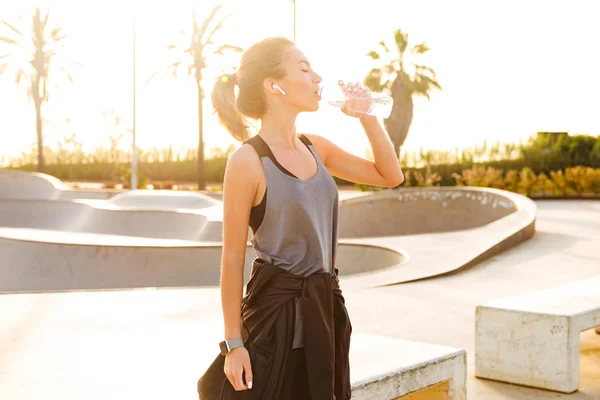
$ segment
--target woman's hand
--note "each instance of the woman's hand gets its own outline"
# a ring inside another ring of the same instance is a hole
[[[253,377],[251,367],[249,354],[247,350],[244,346],[240,346],[233,349],[225,356],[224,371],[229,381],[236,391],[240,391],[252,388],[252,383]],[[241,374],[245,373],[244,377],[247,384],[245,384]]]
[[[366,87],[357,82],[358,83],[349,83],[347,84],[340,80],[338,83],[344,94],[346,99],[342,108],[342,112],[349,116],[358,118],[367,117],[372,104],[372,98],[370,90]]]

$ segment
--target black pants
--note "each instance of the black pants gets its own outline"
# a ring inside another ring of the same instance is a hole
[[[281,395],[281,399],[290,400],[311,400],[308,383],[306,361],[304,348],[299,348],[291,351],[284,375],[284,381]]]

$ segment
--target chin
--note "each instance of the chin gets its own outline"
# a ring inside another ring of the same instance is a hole
[[[312,105],[309,107],[307,107],[306,111],[310,112],[314,112],[319,110],[320,106],[320,104],[318,101],[317,103]]]
[[[308,101],[303,103],[298,104],[298,108],[302,111],[299,112],[314,112],[320,109],[320,102],[318,101]]]

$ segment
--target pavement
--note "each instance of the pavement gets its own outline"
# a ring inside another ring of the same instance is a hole
[[[481,400],[507,400],[552,399],[595,400],[600,399],[600,336],[591,330],[581,333],[581,382],[579,391],[569,395],[474,378],[474,334],[475,306],[494,300],[543,289],[600,275],[600,253],[597,249],[600,242],[600,201],[537,201],[536,233],[533,238],[459,273],[418,282],[371,289],[346,294],[353,325],[358,331],[463,348],[468,352],[468,399]]]
[[[204,211],[219,207],[196,196],[178,195],[171,210],[153,210],[152,198],[140,209],[130,209],[139,204],[129,194],[112,201],[101,193],[88,193],[87,201],[77,202],[77,191],[67,191],[56,182],[37,176],[43,182],[27,201],[19,201],[19,190],[33,186],[5,176],[6,181],[19,183],[0,204],[0,285],[7,284],[8,291],[0,294],[0,399],[165,399],[196,399],[196,381],[218,352],[216,344],[222,337],[220,291],[215,285],[218,269],[202,270],[202,264],[217,265],[221,250],[216,242],[198,241],[215,237],[220,229],[217,213]],[[591,330],[581,333],[581,383],[579,392],[569,395],[474,378],[474,331],[475,307],[479,304],[600,275],[600,201],[525,201],[514,209],[489,191],[415,189],[402,195],[356,198],[357,193],[342,193],[346,215],[340,220],[353,221],[370,212],[371,227],[379,227],[366,239],[346,224],[339,245],[347,254],[339,260],[354,267],[340,278],[356,337],[376,335],[465,349],[468,356],[468,398],[477,400],[522,399],[600,399],[600,336]],[[373,267],[366,274],[361,265],[381,255],[392,265]],[[203,285],[179,285],[205,275]],[[364,365],[354,371],[354,377],[370,369]],[[49,283],[69,284],[61,288],[43,285]],[[492,219],[483,212],[493,205]],[[390,225],[399,236],[389,236]],[[439,231],[450,223],[452,231]],[[190,213],[190,204],[201,204]],[[384,215],[401,217],[394,222]],[[380,357],[390,356],[382,348]],[[27,290],[10,290],[16,285]]]
[[[202,288],[146,289],[80,291],[8,294],[0,295],[0,393],[2,398],[14,400],[41,398],[66,400],[83,398],[90,399],[161,398],[194,399],[196,380],[216,355],[216,344],[222,335],[219,288]],[[600,234],[600,203],[591,201],[539,201],[537,231],[533,238],[456,274],[411,283],[344,291],[355,332],[401,338],[466,349],[468,356],[468,398],[477,400],[558,399],[600,399],[600,336],[591,331],[582,333],[581,386],[578,392],[568,395],[478,379],[473,376],[474,311],[476,304],[600,275],[600,255],[597,250]]]

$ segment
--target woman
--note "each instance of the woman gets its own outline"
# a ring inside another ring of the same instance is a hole
[[[243,53],[237,74],[225,76],[216,82],[212,96],[213,104],[221,122],[233,136],[244,144],[231,154],[227,164],[224,181],[223,249],[221,275],[221,292],[225,331],[220,354],[197,383],[201,400],[245,398],[282,400],[293,399],[350,399],[350,385],[348,355],[351,326],[338,283],[335,255],[338,233],[338,190],[332,175],[354,182],[384,187],[395,187],[404,180],[391,142],[376,118],[351,110],[368,110],[371,101],[368,90],[357,84],[342,85],[349,99],[342,110],[346,115],[359,119],[371,144],[374,162],[348,153],[327,139],[314,134],[297,134],[295,124],[298,113],[316,111],[319,107],[318,85],[322,79],[312,68],[306,56],[290,41],[284,38],[269,38],[254,44]],[[253,231],[251,242],[258,256],[254,261],[246,295],[242,298],[248,225]],[[260,120],[261,124],[257,135],[250,138],[245,117]],[[240,88],[237,100],[234,91],[236,85]]]

